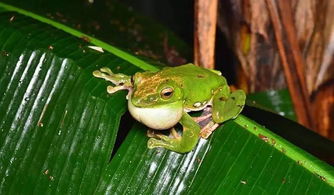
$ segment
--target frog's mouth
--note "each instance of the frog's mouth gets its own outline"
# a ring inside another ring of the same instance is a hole
[[[182,101],[178,101],[164,105],[160,105],[152,107],[136,107],[129,99],[128,103],[128,107],[131,114],[135,119],[149,127],[153,129],[159,130],[168,129],[172,127],[178,123],[182,116],[183,112],[183,110]]]

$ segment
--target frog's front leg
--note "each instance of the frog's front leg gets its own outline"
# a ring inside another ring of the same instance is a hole
[[[212,101],[212,117],[213,121],[211,121],[205,125],[202,129],[200,133],[201,137],[207,139],[218,126],[218,123],[222,123],[230,119],[233,119],[238,116],[238,115],[242,110],[245,103],[246,96],[244,92],[241,90],[237,90],[231,93],[229,88],[227,85],[218,89],[215,93]]]
[[[106,80],[111,82],[116,85],[123,85],[128,86],[128,85],[132,86],[131,80],[131,76],[126,75],[121,73],[116,74],[111,71],[112,70],[107,67],[103,67],[98,70],[95,70],[93,73],[94,76],[98,78],[102,78]]]
[[[221,123],[230,119],[233,119],[238,116],[238,115],[242,110],[244,106],[246,98],[245,92],[241,90],[237,90],[231,93],[229,88],[227,85],[217,90],[213,98],[212,107],[212,117],[215,123]]]
[[[128,76],[121,73],[117,74],[114,74],[109,68],[105,67],[102,68],[99,69],[101,70],[95,70],[93,73],[94,76],[98,78],[102,78],[113,83],[113,84],[117,86],[108,86],[107,90],[109,94],[112,94],[120,90],[129,90],[129,92],[130,92],[133,86],[131,80],[131,76]]]
[[[155,138],[156,137],[160,139],[153,138],[150,138],[148,142],[148,148],[162,147],[179,153],[183,153],[191,151],[196,145],[199,139],[200,130],[200,126],[192,119],[190,115],[185,112],[184,112],[179,122],[183,127],[183,131],[182,136],[180,136],[174,135],[174,139],[168,136],[160,134],[155,134]]]

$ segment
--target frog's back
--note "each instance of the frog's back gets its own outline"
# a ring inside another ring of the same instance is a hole
[[[183,90],[185,102],[185,106],[191,108],[197,103],[197,106],[200,102],[202,104],[211,100],[213,94],[218,88],[222,86],[227,85],[225,77],[218,75],[219,71],[211,70],[199,67],[191,64],[184,65],[172,68],[168,68],[164,69],[162,77],[163,76],[174,78]]]

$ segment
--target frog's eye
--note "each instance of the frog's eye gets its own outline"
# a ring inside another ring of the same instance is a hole
[[[174,91],[173,88],[167,87],[169,88],[164,88],[161,92],[161,97],[164,99],[168,99],[172,96]]]

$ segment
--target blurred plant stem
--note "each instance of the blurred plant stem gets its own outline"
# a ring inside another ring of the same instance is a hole
[[[194,41],[194,64],[207,68],[214,68],[214,60],[215,42],[216,30],[217,12],[217,8],[218,0],[195,0],[195,18]]]
[[[290,1],[284,0],[280,1],[272,0],[261,1],[253,0],[228,0],[219,2],[218,21],[218,26],[225,36],[238,60],[236,76],[237,84],[248,92],[253,92],[288,88],[299,123],[321,134],[334,140],[334,58],[334,23],[332,19],[334,15],[334,1],[326,0],[322,1],[310,0],[294,0]],[[214,12],[216,6],[215,1],[209,1],[197,0],[195,4],[195,63],[201,66],[212,68],[214,63],[213,57],[216,16]]]

